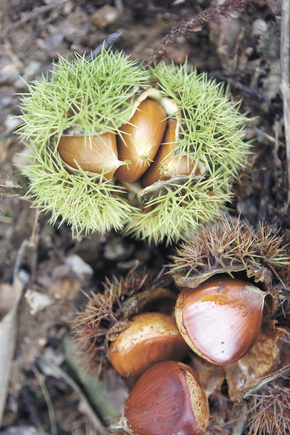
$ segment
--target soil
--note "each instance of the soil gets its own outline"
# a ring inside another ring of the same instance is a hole
[[[85,238],[72,238],[69,226],[49,226],[49,215],[41,214],[7,184],[18,160],[17,155],[24,147],[15,133],[20,123],[19,94],[27,91],[26,83],[47,71],[58,56],[72,57],[73,53],[91,53],[109,34],[122,31],[123,38],[114,45],[114,49],[123,50],[134,59],[140,59],[149,62],[153,51],[177,22],[216,4],[214,0],[139,1],[127,0],[108,1],[104,0],[1,0],[0,23],[0,177],[1,181],[0,226],[0,278],[2,283],[12,283],[16,271],[24,284],[23,296],[19,304],[17,319],[17,334],[1,434],[70,434],[77,435],[98,433],[96,417],[106,424],[108,414],[117,415],[121,410],[128,392],[127,384],[112,375],[104,390],[94,379],[103,401],[103,409],[85,382],[85,370],[77,365],[71,347],[71,324],[76,312],[86,300],[85,294],[102,287],[105,277],[125,276],[130,268],[138,263],[158,272],[175,251],[176,246],[152,245],[126,237],[112,231],[102,236],[98,234]],[[230,94],[235,101],[242,100],[240,110],[251,118],[246,129],[246,139],[252,139],[252,154],[249,158],[249,166],[234,186],[235,200],[228,207],[228,214],[247,219],[255,229],[261,222],[266,222],[282,237],[286,245],[290,239],[290,220],[288,209],[287,155],[284,133],[283,101],[280,89],[281,81],[280,48],[281,0],[258,0],[250,3],[241,11],[234,11],[226,18],[221,16],[185,36],[175,38],[174,44],[166,46],[165,62],[183,63],[185,59],[199,71],[205,71],[211,77],[229,84]],[[65,260],[74,255],[78,256],[86,263],[71,277]],[[33,294],[40,294],[40,306],[31,300]]]

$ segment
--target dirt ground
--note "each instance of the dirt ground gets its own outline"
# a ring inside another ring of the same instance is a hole
[[[76,435],[102,433],[97,430],[100,421],[104,424],[121,411],[129,390],[122,380],[112,375],[104,387],[95,379],[85,378],[85,370],[80,368],[72,348],[71,322],[85,299],[84,293],[100,288],[105,277],[125,275],[136,262],[158,272],[175,251],[175,246],[151,245],[111,232],[104,235],[95,234],[87,238],[73,239],[69,226],[51,227],[48,223],[49,216],[40,213],[6,185],[17,161],[17,155],[24,147],[15,133],[21,121],[14,116],[20,114],[19,95],[26,92],[26,83],[47,71],[58,56],[70,57],[75,53],[89,53],[113,32],[122,32],[123,38],[114,45],[114,49],[123,50],[134,59],[140,59],[149,62],[154,51],[176,23],[217,3],[213,0],[138,1],[132,0],[1,0],[0,17],[0,153],[1,172],[0,235],[0,278],[2,283],[11,284],[16,271],[24,285],[23,295],[18,308],[15,358],[11,365],[11,372],[1,434],[29,434]],[[283,101],[281,91],[280,37],[281,33],[281,0],[258,0],[249,3],[242,11],[233,11],[228,18],[219,17],[185,36],[178,36],[172,45],[166,46],[165,60],[183,64],[187,56],[190,64],[211,77],[229,84],[232,99],[242,101],[240,110],[251,118],[246,129],[246,138],[253,141],[252,154],[249,159],[249,167],[234,187],[236,199],[229,205],[229,214],[247,219],[255,229],[261,221],[269,223],[276,232],[283,236],[285,245],[290,242],[290,218],[288,210],[288,187],[286,143],[284,133]],[[79,256],[84,262],[72,278],[69,274],[66,260],[74,255]],[[41,295],[39,305],[34,299],[34,291]],[[248,434],[246,427],[240,433]]]

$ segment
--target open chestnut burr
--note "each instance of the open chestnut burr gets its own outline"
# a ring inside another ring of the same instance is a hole
[[[167,113],[160,103],[161,97],[157,90],[149,88],[137,96],[127,122],[121,125],[117,135],[113,132],[107,132],[100,135],[89,136],[87,137],[73,134],[60,136],[58,147],[58,151],[61,157],[71,170],[75,171],[80,168],[89,173],[103,174],[106,179],[111,180],[114,176],[119,180],[127,182],[133,182],[138,180],[150,166],[160,146],[167,124]]]
[[[173,315],[173,310],[178,294],[168,288],[168,278],[156,277],[148,271],[137,272],[132,270],[125,279],[111,281],[107,280],[104,285],[104,291],[91,296],[85,310],[79,313],[75,322],[75,330],[78,345],[88,365],[94,373],[98,373],[102,377],[106,374],[106,369],[112,365],[119,374],[132,382],[139,378],[146,370],[156,363],[167,360],[173,360],[182,361],[189,350],[187,345],[180,334]]]
[[[249,224],[238,219],[231,221],[225,218],[213,228],[206,226],[205,231],[193,236],[191,240],[180,247],[177,255],[173,257],[172,273],[180,292],[176,306],[176,318],[181,332],[192,349],[190,366],[196,371],[208,395],[212,408],[217,409],[218,414],[225,414],[227,422],[225,433],[231,433],[235,420],[239,419],[237,409],[247,419],[251,434],[260,435],[267,433],[274,433],[271,421],[275,420],[275,433],[283,435],[285,427],[289,428],[290,409],[283,406],[284,400],[283,396],[290,398],[289,382],[290,364],[290,338],[289,327],[278,321],[288,310],[290,297],[289,284],[290,262],[286,249],[283,245],[283,239],[272,233],[266,225],[260,225],[256,233]],[[224,409],[219,408],[221,401],[221,392],[226,386],[227,395],[224,399]],[[213,414],[209,425],[218,424]],[[197,323],[202,327],[199,331]]]
[[[102,234],[112,229],[149,241],[173,243],[200,229],[204,223],[220,218],[224,204],[232,199],[231,185],[245,166],[250,143],[245,142],[243,128],[249,119],[238,112],[239,104],[231,100],[221,85],[194,70],[186,63],[180,66],[161,63],[150,68],[130,60],[122,53],[103,50],[99,56],[88,61],[83,57],[78,55],[71,61],[61,58],[48,76],[43,76],[28,86],[28,93],[23,96],[23,124],[18,131],[30,149],[31,159],[24,172],[29,179],[31,197],[40,209],[51,212],[51,224],[67,222],[71,227],[74,235],[89,234],[96,231]]]
[[[155,316],[166,319],[166,326],[161,333],[163,337],[167,334],[169,342],[180,342],[182,335],[188,346],[186,354],[181,352],[179,358],[192,368],[204,389],[209,400],[211,412],[207,431],[211,434],[214,427],[222,427],[225,434],[232,434],[240,412],[251,429],[251,435],[264,435],[271,426],[271,420],[275,420],[278,435],[284,435],[285,421],[290,418],[290,410],[284,406],[286,398],[290,399],[289,379],[290,367],[290,300],[289,281],[290,271],[289,258],[282,238],[273,233],[269,227],[261,224],[256,232],[249,224],[239,219],[231,220],[225,218],[213,228],[207,225],[203,231],[190,237],[189,241],[180,245],[170,267],[175,286],[169,274],[161,275],[156,278],[148,271],[140,273],[133,270],[122,280],[105,281],[104,291],[91,296],[85,310],[78,315],[75,329],[82,352],[92,370],[100,376],[104,376],[107,367],[111,365],[127,380],[129,386],[146,376],[138,371],[141,365],[134,352],[145,357],[149,365],[143,368],[145,374],[161,363],[155,358],[154,349],[165,355],[164,360],[172,358],[158,343],[160,337],[156,334],[145,336],[151,328],[150,322]],[[283,326],[279,319],[288,314],[288,326]],[[173,316],[173,309],[181,335],[177,336]],[[125,432],[140,435],[127,424]],[[155,433],[151,427],[143,430],[139,434]],[[133,373],[134,359],[139,368]],[[128,402],[133,407],[135,398]],[[136,400],[142,400],[141,391]],[[131,416],[124,411],[124,418]]]

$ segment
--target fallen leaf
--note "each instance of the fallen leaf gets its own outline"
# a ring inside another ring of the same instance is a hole
[[[15,345],[16,327],[16,316],[18,303],[22,294],[23,287],[21,281],[16,277],[12,285],[6,284],[0,285],[0,426],[1,428],[2,417],[6,400],[8,382],[9,378],[10,368],[11,361],[13,357]]]

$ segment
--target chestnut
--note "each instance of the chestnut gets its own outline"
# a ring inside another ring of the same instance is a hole
[[[123,417],[123,427],[125,431],[132,435],[202,435],[205,431],[207,427],[209,419],[209,406],[205,391],[194,371],[185,364],[172,361],[166,361],[158,364],[152,367],[143,374],[132,389],[126,402]]]
[[[167,125],[166,116],[166,112],[160,104],[149,98],[147,98],[140,103],[132,117],[130,118],[128,123],[124,124],[120,127],[120,134],[117,139],[119,155],[119,159],[128,164],[120,166],[117,170],[115,175],[119,180],[127,182],[133,182],[139,179],[149,167],[155,156],[159,148]]]
[[[177,325],[186,342],[198,355],[212,363],[226,365],[234,362],[241,358],[253,345],[259,333],[263,314],[264,300],[267,293],[252,285],[239,279],[221,277],[210,278],[195,288],[184,287],[177,300],[175,313]]]
[[[194,167],[194,162],[191,156],[183,156],[175,155],[174,148],[179,136],[179,126],[177,120],[169,117],[166,131],[164,137],[153,162],[145,173],[142,179],[142,186],[147,187],[160,180],[170,179],[174,175],[190,175]],[[194,173],[199,176],[200,170],[201,169],[197,168]]]
[[[75,169],[81,168],[85,171],[93,173],[104,173],[106,179],[112,179],[116,170],[122,163],[118,159],[118,154],[116,136],[114,133],[107,132],[99,136],[86,137],[82,136],[61,136],[58,146],[58,151],[62,159],[70,168]]]
[[[127,328],[118,334],[118,335],[110,345],[109,354],[110,361],[115,370],[123,377],[132,377],[137,378],[153,365],[166,360],[182,361],[189,349],[186,343],[179,332],[174,317],[166,314],[155,312],[149,312],[136,315],[131,319]]]

